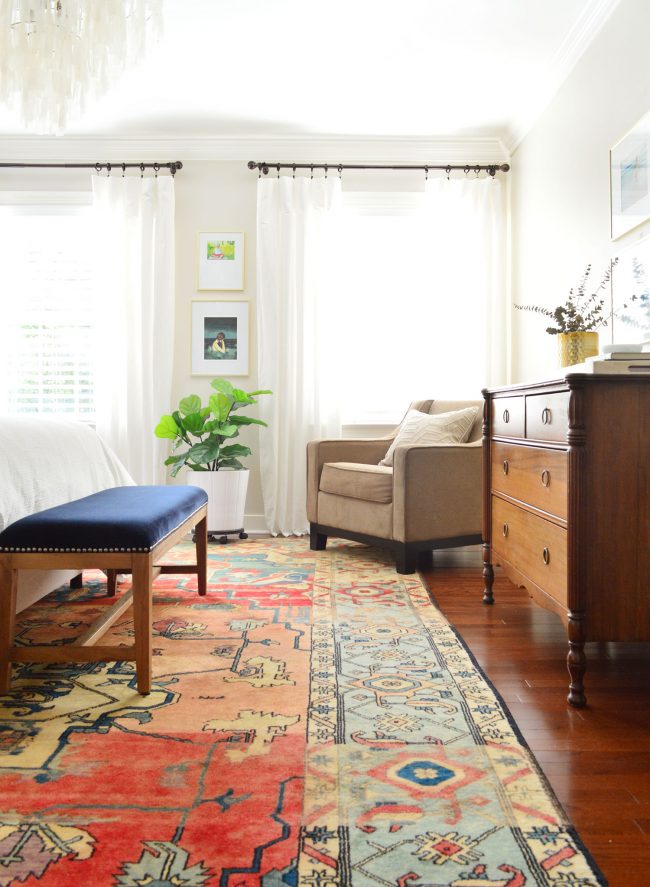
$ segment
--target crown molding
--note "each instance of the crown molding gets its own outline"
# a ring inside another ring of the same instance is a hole
[[[34,137],[8,136],[0,137],[0,162],[99,162],[182,161],[244,161],[328,163],[405,163],[476,163],[507,162],[510,158],[502,140],[497,137],[444,137],[344,136],[316,136],[274,137],[152,138],[119,139],[108,137]]]
[[[526,112],[514,120],[504,140],[504,147],[511,155],[535,124],[587,49],[622,0],[591,0],[585,7],[556,52],[549,66],[549,70],[544,79],[544,86],[530,98]]]

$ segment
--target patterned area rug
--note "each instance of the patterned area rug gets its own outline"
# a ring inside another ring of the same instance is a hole
[[[196,576],[162,576],[155,584],[154,690],[147,698],[137,695],[132,664],[21,665],[11,696],[0,697],[0,885],[150,885],[246,887],[397,885],[401,887],[521,887],[529,885],[587,886],[605,883],[563,815],[503,705],[452,628],[431,603],[418,577],[401,577],[381,554],[361,546],[334,543],[326,552],[310,552],[306,540],[264,539],[210,547],[210,584],[207,599],[196,595]],[[21,614],[20,642],[68,643],[109,604],[101,574],[86,574],[82,590],[62,589]],[[128,613],[110,632],[118,642],[133,635]]]

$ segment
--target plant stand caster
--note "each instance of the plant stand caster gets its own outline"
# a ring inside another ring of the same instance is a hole
[[[245,532],[243,531],[239,533],[239,538],[243,540],[248,538],[248,534]]]
[[[228,542],[228,538],[226,535],[222,535],[223,536],[220,536],[218,542],[219,540],[220,544],[227,544]]]

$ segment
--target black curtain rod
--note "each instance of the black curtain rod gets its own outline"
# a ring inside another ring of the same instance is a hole
[[[145,169],[152,169],[157,172],[161,169],[169,169],[173,177],[178,170],[182,169],[183,165],[181,161],[175,161],[164,163],[99,163],[18,163],[0,162],[0,168],[67,168],[84,169],[82,168],[95,169],[98,173],[105,169],[109,173],[113,170],[121,169],[123,172],[128,168],[136,168],[144,172]]]
[[[267,175],[272,170],[290,169],[294,171],[298,169],[323,169],[326,173],[331,169],[340,173],[344,170],[420,170],[426,173],[430,170],[443,170],[448,173],[453,170],[461,170],[466,173],[473,172],[487,171],[490,176],[495,176],[497,171],[507,172],[511,169],[509,163],[495,164],[449,164],[387,165],[324,164],[272,163],[249,161],[247,165],[250,170],[258,169],[261,174]]]

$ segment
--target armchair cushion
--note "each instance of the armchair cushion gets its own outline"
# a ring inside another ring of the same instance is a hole
[[[474,406],[455,411],[435,414],[423,413],[417,410],[409,410],[384,458],[379,462],[379,466],[392,466],[396,447],[412,445],[444,445],[464,443],[468,440],[479,408]]]
[[[320,491],[341,496],[379,503],[391,503],[393,495],[393,470],[389,467],[347,462],[326,463],[323,467],[320,484]]]

